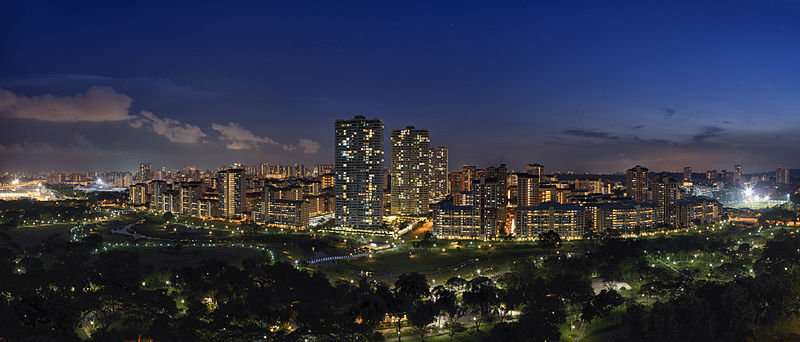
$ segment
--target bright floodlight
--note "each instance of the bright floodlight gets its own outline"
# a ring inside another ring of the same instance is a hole
[[[744,193],[746,197],[750,197],[752,196],[753,192],[752,188],[746,188],[744,191]]]
[[[18,185],[20,181],[18,180],[20,179],[15,179],[12,181],[12,185]]]

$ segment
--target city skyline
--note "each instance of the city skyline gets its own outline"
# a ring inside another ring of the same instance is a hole
[[[742,163],[746,172],[759,172],[749,166],[800,168],[799,102],[800,50],[794,40],[800,33],[800,4],[793,1],[746,1],[736,6],[691,3],[645,4],[626,2],[612,9],[589,1],[566,4],[519,4],[487,11],[478,4],[458,6],[410,2],[399,4],[258,4],[241,8],[214,8],[198,5],[186,14],[182,5],[173,2],[157,9],[132,3],[60,5],[13,1],[0,5],[0,124],[0,169],[38,171],[61,169],[133,170],[141,160],[173,169],[189,165],[204,169],[224,164],[272,161],[281,163],[332,164],[333,139],[328,129],[332,120],[360,115],[382,119],[389,130],[413,125],[430,131],[435,137],[430,144],[450,146],[450,165],[490,165],[504,163],[515,169],[533,160],[556,170],[619,172],[639,163],[655,170],[678,170],[685,165],[701,170]],[[44,19],[54,25],[39,26]]]
[[[800,15],[800,0],[447,2],[439,1],[263,1],[251,2],[0,0],[0,256],[0,341],[510,341],[710,341],[800,341]]]

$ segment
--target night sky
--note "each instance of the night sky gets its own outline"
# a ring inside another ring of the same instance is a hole
[[[697,171],[729,169],[741,162],[746,173],[785,167],[800,168],[800,1],[588,1],[508,2],[262,1],[238,7],[171,2],[72,1],[45,2],[0,1],[0,170],[135,170],[139,162],[150,161],[154,166],[211,168],[235,162],[333,163],[333,120],[351,118],[357,114],[383,119],[387,130],[411,125],[431,130],[431,144],[449,146],[451,170],[467,162],[482,167],[503,162],[516,169],[534,161],[552,169],[614,173],[641,163],[653,170],[679,170],[688,164]]]

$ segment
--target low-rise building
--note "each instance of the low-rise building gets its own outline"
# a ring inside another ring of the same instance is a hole
[[[705,223],[714,222],[720,219],[722,210],[722,206],[718,201],[696,198],[686,198],[677,200],[676,206],[677,208],[677,221],[679,227],[688,227],[695,223]]]
[[[515,213],[515,234],[518,239],[529,240],[537,238],[540,233],[544,233],[551,230],[557,232],[562,239],[572,239],[582,237],[584,233],[586,224],[586,209],[580,206],[571,204],[563,204],[552,202],[545,202],[537,206],[521,206],[516,208]]]
[[[481,220],[480,211],[474,206],[463,206],[441,205],[434,210],[433,227],[433,235],[438,238],[449,239],[473,239],[484,238],[481,235]]]

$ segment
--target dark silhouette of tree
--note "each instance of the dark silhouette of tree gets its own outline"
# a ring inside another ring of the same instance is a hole
[[[463,293],[462,298],[465,306],[470,309],[470,312],[475,316],[473,320],[476,328],[479,332],[480,322],[487,322],[494,311],[495,306],[499,303],[497,293],[498,291],[495,283],[490,278],[484,277],[478,277],[468,281],[468,290]]]
[[[389,312],[394,318],[394,322],[399,342],[402,326],[402,318],[408,314],[416,302],[430,296],[430,289],[424,275],[415,272],[413,273],[405,273],[400,275],[395,283],[393,294],[389,301]]]
[[[165,224],[171,223],[175,216],[173,213],[169,212],[165,212],[162,216],[163,220],[164,220]]]
[[[561,246],[562,242],[559,234],[552,230],[542,233],[540,233],[538,237],[539,241],[538,243],[541,248],[554,252]]]
[[[411,309],[408,313],[408,318],[411,323],[418,328],[421,340],[423,341],[429,324],[433,323],[438,313],[438,309],[435,303],[429,300],[421,300],[414,303]]]

